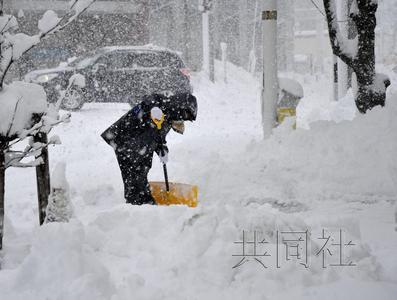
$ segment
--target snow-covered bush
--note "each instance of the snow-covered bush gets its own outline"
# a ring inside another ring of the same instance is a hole
[[[5,169],[10,166],[23,167],[37,166],[43,162],[41,156],[42,150],[50,144],[59,144],[59,137],[54,137],[47,140],[46,134],[50,131],[52,127],[62,122],[69,120],[70,115],[58,116],[59,105],[47,106],[46,94],[41,86],[30,83],[16,82],[6,85],[4,79],[11,65],[29,50],[37,45],[48,36],[62,30],[88,8],[96,0],[70,0],[69,9],[65,15],[60,17],[53,11],[47,11],[38,22],[39,33],[35,35],[29,35],[18,31],[19,29],[17,19],[12,15],[5,14],[1,10],[0,17],[0,250],[2,246],[4,207],[5,179]],[[13,150],[13,146],[26,139],[29,138],[28,144],[24,150]],[[29,157],[33,158],[27,162],[23,160]],[[77,78],[77,83],[81,85],[81,79]]]
[[[58,163],[52,175],[51,180],[51,193],[48,199],[48,204],[46,210],[46,214],[45,223],[54,222],[68,222],[73,214],[73,209],[70,198],[68,181],[67,183],[65,172],[66,167],[65,163]]]

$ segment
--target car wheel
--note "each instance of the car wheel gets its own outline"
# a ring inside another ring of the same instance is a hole
[[[84,104],[84,98],[82,93],[79,89],[75,88],[71,88],[70,90],[66,92],[61,104],[61,108],[67,110],[72,111],[76,111],[81,109]]]

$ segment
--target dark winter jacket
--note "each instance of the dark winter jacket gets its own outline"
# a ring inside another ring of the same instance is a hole
[[[179,94],[168,97],[162,95],[154,94],[155,95],[145,96],[140,104],[137,105],[112,125],[105,131],[101,135],[104,140],[115,149],[121,147],[128,146],[132,140],[141,141],[141,146],[152,144],[154,142],[161,144],[165,143],[165,136],[170,130],[172,121],[195,121],[197,112],[197,100],[192,94]],[[150,112],[153,107],[159,107],[165,115],[165,119],[161,130],[159,132],[151,120]]]
[[[127,202],[135,205],[148,204],[156,204],[152,196],[147,178],[148,173],[152,165],[153,152],[163,155],[162,151],[168,151],[165,145],[166,141],[165,139],[167,134],[171,128],[172,121],[188,120],[192,121],[196,119],[197,109],[197,105],[196,98],[189,94],[180,94],[175,96],[167,97],[160,95],[153,95],[144,97],[143,101],[128,112],[106,130],[101,135],[106,142],[113,147],[119,164],[124,184],[124,194]],[[165,118],[160,131],[155,125],[151,119],[150,112],[153,107],[158,107],[163,111]]]

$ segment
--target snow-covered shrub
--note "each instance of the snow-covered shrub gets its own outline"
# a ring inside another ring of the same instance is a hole
[[[31,119],[33,114],[41,114],[47,112],[47,104],[45,91],[41,86],[36,84],[17,81],[5,86],[0,94],[1,111],[0,109],[0,135],[2,136],[11,137],[16,135],[21,136],[24,130],[32,126]]]
[[[69,9],[61,18],[53,11],[47,11],[39,21],[38,26],[39,32],[33,36],[20,32],[17,20],[13,15],[4,14],[1,5],[0,22],[0,138],[0,249],[2,249],[5,183],[5,169],[11,166],[22,167],[37,166],[43,162],[41,155],[46,156],[42,151],[50,144],[56,144],[60,142],[58,137],[47,139],[47,135],[52,127],[69,119],[69,115],[60,117],[58,113],[59,105],[54,105],[47,107],[46,95],[42,87],[30,83],[14,82],[7,86],[3,81],[12,64],[28,51],[37,45],[48,36],[62,30],[88,8],[96,0],[70,0]],[[29,143],[23,151],[11,149],[15,145],[29,137]],[[48,180],[48,174],[42,175],[44,184],[39,184],[42,188]],[[46,199],[43,195],[47,193],[47,186],[41,194],[41,199]],[[34,158],[29,162],[22,161],[28,157]],[[81,77],[77,84],[81,83]]]

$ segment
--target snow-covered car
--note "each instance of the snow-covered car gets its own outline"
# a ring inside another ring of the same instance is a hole
[[[61,105],[63,109],[74,110],[79,110],[85,102],[120,102],[134,104],[139,101],[140,97],[154,93],[167,93],[171,94],[192,92],[189,71],[180,57],[177,53],[167,49],[151,46],[116,46],[100,48],[80,57],[67,64],[51,69],[38,70],[28,73],[25,77],[25,81],[41,84],[46,90],[49,102],[55,102],[68,87],[70,78],[75,74],[82,74],[85,78],[85,86],[74,85],[66,92]]]

